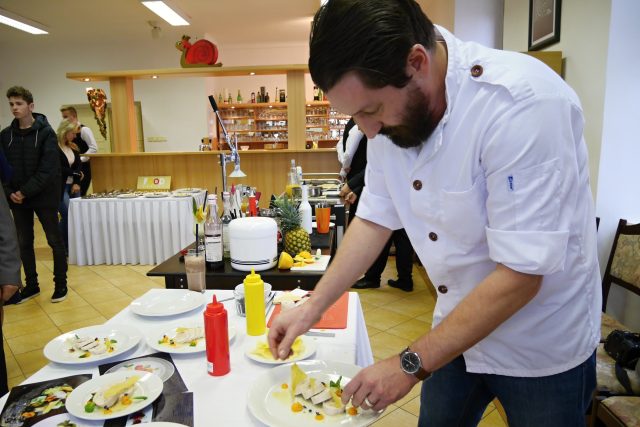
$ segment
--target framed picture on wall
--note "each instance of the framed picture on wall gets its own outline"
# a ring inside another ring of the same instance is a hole
[[[556,43],[560,40],[561,4],[561,0],[529,0],[530,4],[529,12],[529,27],[528,50],[538,50],[551,44]]]

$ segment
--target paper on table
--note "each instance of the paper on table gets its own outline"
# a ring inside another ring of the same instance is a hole
[[[345,292],[323,315],[319,321],[311,328],[316,329],[344,329],[347,327],[348,309],[348,299],[349,301],[348,293]],[[273,320],[281,313],[281,304],[276,305],[270,318],[267,326],[270,327]]]

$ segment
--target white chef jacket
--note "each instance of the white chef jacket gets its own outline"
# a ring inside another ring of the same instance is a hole
[[[386,136],[378,135],[368,143],[365,185],[357,212],[358,216],[391,229],[405,228],[438,293],[433,322],[434,327],[500,263],[516,271],[543,276],[541,290],[529,303],[482,340],[464,353],[467,371],[522,377],[546,376],[566,371],[585,361],[595,350],[600,338],[601,289],[596,250],[595,215],[589,182],[587,150],[583,137],[584,119],[578,97],[553,71],[537,60],[522,54],[493,50],[474,43],[463,42],[438,26],[448,49],[446,84],[447,109],[432,136],[420,147],[408,149],[398,148]]]

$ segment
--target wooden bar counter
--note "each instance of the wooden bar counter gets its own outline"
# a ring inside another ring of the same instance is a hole
[[[212,192],[217,186],[218,192],[222,191],[222,175],[219,151],[207,152],[164,152],[91,154],[93,192],[123,189],[136,189],[138,176],[171,176],[171,189],[190,187],[205,188]],[[228,178],[235,165],[227,163],[227,183],[255,186],[262,194],[260,206],[267,207],[271,194],[281,194],[285,187],[291,159],[295,159],[297,165],[302,166],[304,173],[337,173],[340,169],[335,149],[312,149],[308,150],[254,150],[240,151],[241,169],[247,176],[243,178]]]

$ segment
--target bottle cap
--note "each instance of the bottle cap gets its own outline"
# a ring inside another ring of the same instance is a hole
[[[218,302],[216,296],[214,295],[211,303],[207,304],[206,311],[206,312],[211,314],[220,313],[224,311],[224,306],[222,303]]]
[[[215,194],[211,194],[207,195],[207,201],[216,200],[217,202],[217,195]]]
[[[252,267],[251,273],[246,276],[244,280],[245,285],[246,284],[251,284],[258,283],[262,281],[260,275],[255,273],[254,269]]]

